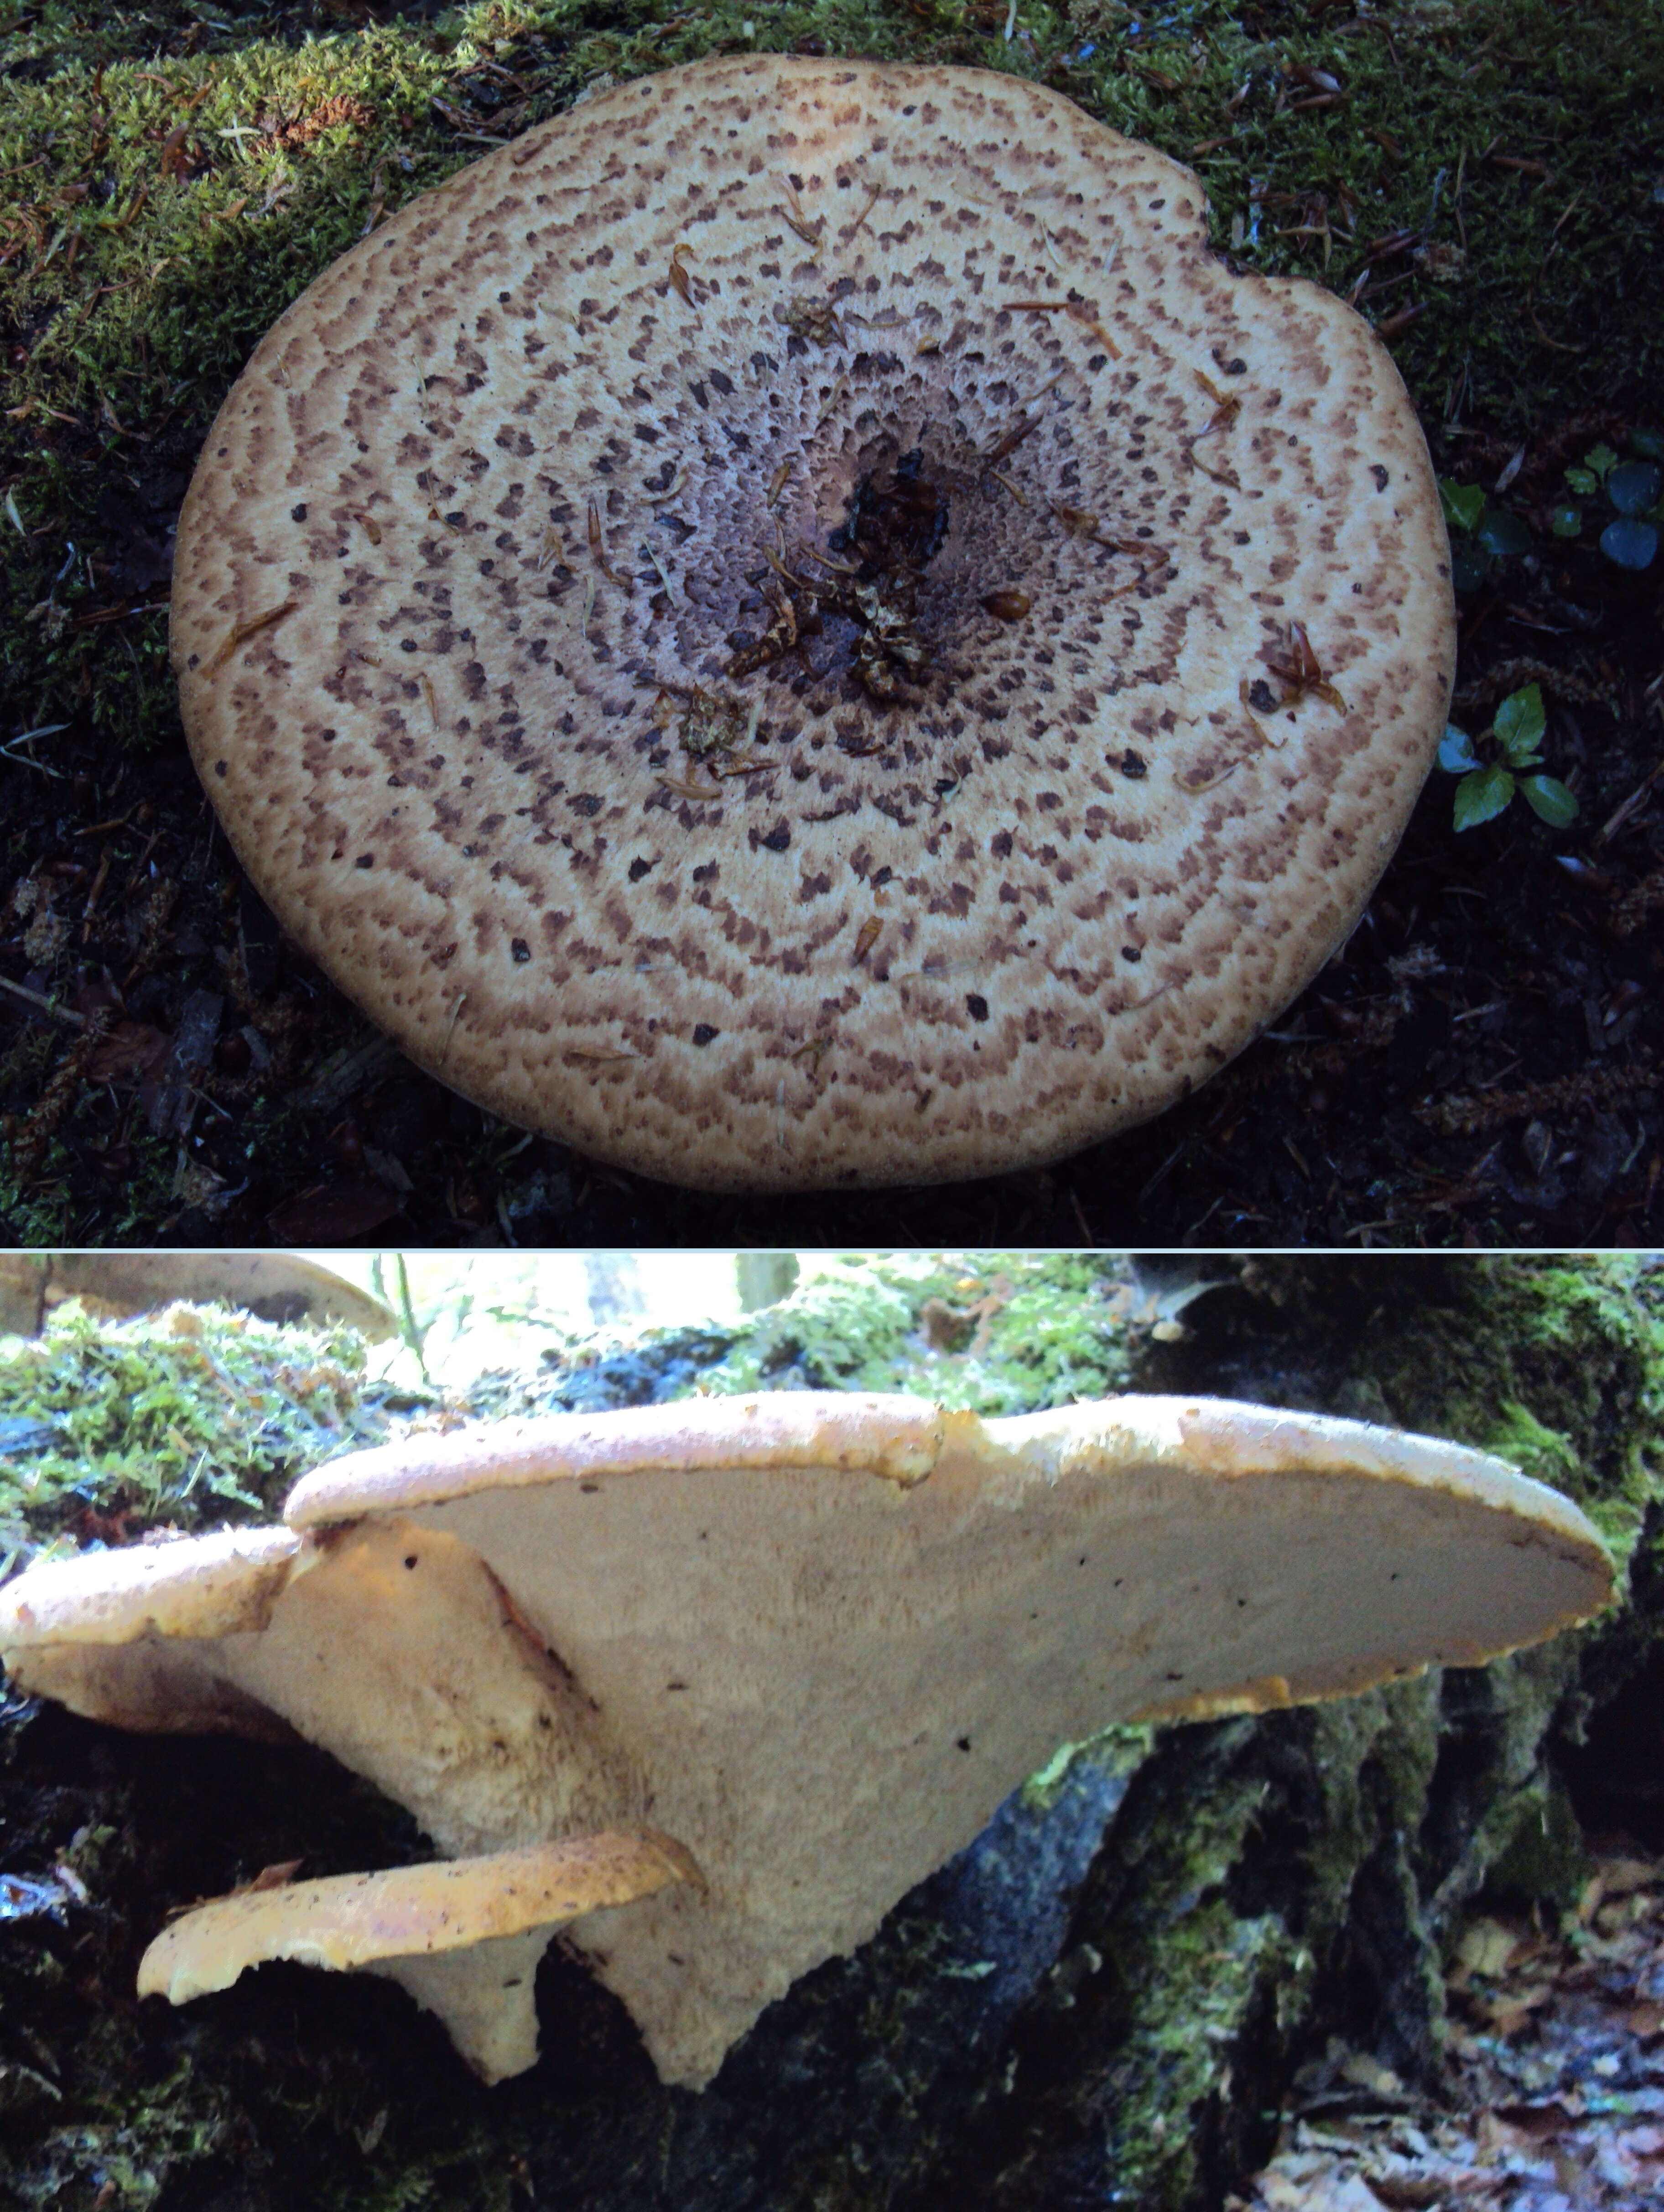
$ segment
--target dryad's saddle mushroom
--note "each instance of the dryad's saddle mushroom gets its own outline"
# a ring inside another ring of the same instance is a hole
[[[1471,1665],[1588,1617],[1609,1595],[1610,1565],[1593,1529],[1566,1499],[1471,1449],[1359,1424],[1211,1401],[1133,1397],[991,1422],[908,1398],[802,1393],[549,1419],[349,1455],[302,1480],[283,1526],[96,1553],[33,1567],[0,1594],[0,1653],[17,1686],[132,1729],[298,1729],[410,1808],[448,1858],[440,1868],[317,1883],[203,1907],[152,1947],[143,1984],[182,1999],[270,1956],[340,1965],[389,1961],[489,2079],[532,2063],[530,1971],[556,1924],[628,2006],[666,2079],[702,2085],[763,2007],[810,1967],[864,1942],[906,1891],[975,1837],[1009,1791],[1065,1744],[1120,1720],[1195,1718],[1344,1694],[1438,1663]],[[489,1910],[488,1858],[513,1853],[518,1903]],[[511,1948],[468,1965],[459,1948],[486,1937]]]
[[[1060,1156],[1176,1100],[1256,1036],[1346,937],[1400,834],[1443,726],[1454,660],[1448,552],[1424,441],[1394,364],[1360,317],[1313,283],[1234,275],[1210,250],[1196,176],[1035,84],[984,72],[756,56],[716,60],[616,87],[419,198],[319,278],[258,348],[211,433],[179,525],[172,644],[193,755],[238,854],[288,930],[418,1062],[499,1113],[647,1172],[709,1187],[790,1188],[948,1179]]]

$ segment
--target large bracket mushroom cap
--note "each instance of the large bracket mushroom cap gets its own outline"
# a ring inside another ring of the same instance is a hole
[[[1455,659],[1448,546],[1424,441],[1394,362],[1361,317],[1313,283],[1234,274],[1210,248],[1199,179],[1039,85],[990,72],[764,54],[722,58],[614,87],[416,198],[319,277],[258,346],[212,431],[181,517],[170,620],[185,726],[198,769],[240,858],[288,931],[416,1061],[492,1110],[643,1172],[707,1188],[793,1188],[948,1180],[1057,1158],[1161,1110],[1218,1071],[1295,997],[1351,929],[1401,833],[1443,730]]]
[[[1132,1397],[990,1422],[908,1399],[807,1393],[684,1401],[604,1416],[560,1416],[350,1455],[313,1472],[290,1496],[297,1561],[264,1630],[172,1644],[155,1591],[131,1611],[135,1667],[179,1649],[375,1778],[453,1849],[652,1823],[694,1854],[708,1885],[582,1916],[568,1936],[630,2009],[666,2079],[702,2084],[762,2008],[807,1968],[861,1943],[906,1891],[973,1838],[1011,1790],[1058,1749],[1115,1722],[1260,1711],[1360,1690],[1436,1663],[1470,1666],[1588,1617],[1610,1595],[1612,1569],[1594,1530],[1570,1501],[1479,1452],[1368,1425],[1211,1400]],[[76,1656],[70,1607],[42,1598],[58,1569],[39,1568],[0,1600],[0,1649],[27,1683]]]

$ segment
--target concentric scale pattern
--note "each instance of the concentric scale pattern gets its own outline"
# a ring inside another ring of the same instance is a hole
[[[1183,1096],[1272,1020],[1347,933],[1400,835],[1442,727],[1454,657],[1447,553],[1424,441],[1392,362],[1360,319],[1315,286],[1235,276],[1208,250],[1198,180],[1037,87],[1001,76],[763,57],[716,61],[617,87],[426,194],[325,273],[260,345],[211,434],[180,526],[173,639],[192,750],[241,860],[289,931],[416,1060],[498,1113],[646,1172],[707,1187],[784,1188],[948,1179],[1058,1157]],[[859,597],[852,519],[914,486],[923,502],[906,665]]]

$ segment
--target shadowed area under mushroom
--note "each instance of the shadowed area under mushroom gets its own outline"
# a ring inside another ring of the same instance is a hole
[[[1424,441],[1392,362],[1360,319],[1314,286],[1233,276],[1207,249],[1197,179],[1037,87],[984,73],[763,57],[712,62],[615,88],[414,203],[317,282],[260,346],[212,434],[181,523],[173,639],[192,751],[242,861],[296,939],[426,1067],[498,1112],[650,1173],[714,1188],[791,1188],[947,1179],[1057,1157],[1171,1103],[1251,1041],[1346,935],[1397,841],[1444,723],[1454,648],[1446,549]]]

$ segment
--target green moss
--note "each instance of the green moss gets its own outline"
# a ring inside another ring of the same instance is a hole
[[[14,1342],[0,1360],[0,1572],[17,1555],[66,1534],[131,1538],[149,1527],[191,1528],[269,1515],[306,1467],[376,1432],[379,1424],[359,1398],[364,1347],[354,1331],[276,1328],[225,1309],[179,1309],[118,1325],[96,1322],[71,1304],[54,1316],[42,1339]]]
[[[1491,1864],[1485,1888],[1498,1903],[1531,1905],[1542,1900],[1565,1912],[1574,1909],[1594,1869],[1577,1818],[1564,1786],[1551,1778],[1541,1778],[1519,1808],[1513,1832]]]
[[[82,2177],[97,2176],[98,2200],[107,2212],[146,2212],[161,2194],[170,2169],[206,2157],[221,2145],[226,2120],[218,2100],[202,2097],[188,2063],[182,2063],[167,2080],[148,2085],[129,2084],[125,2115],[54,2130],[45,2140],[42,2160],[32,2173],[16,2176],[20,2205],[60,2206]],[[124,2048],[108,2032],[94,2029],[90,2063],[108,2064],[110,2079],[119,2080]],[[99,2044],[112,2046],[100,2054]]]
[[[1026,1781],[1021,1792],[1024,1808],[1034,1814],[1051,1810],[1079,1763],[1088,1761],[1110,1778],[1127,1778],[1150,1753],[1157,1733],[1151,1726],[1133,1724],[1108,1728],[1080,1742],[1062,1745],[1042,1769]]]
[[[1578,1477],[1580,1471],[1577,1455],[1567,1437],[1545,1426],[1526,1406],[1505,1400],[1497,1408],[1497,1420],[1486,1441],[1486,1448],[1541,1482],[1562,1485]]]
[[[1576,1261],[1525,1259],[1480,1262],[1448,1278],[1454,1291],[1442,1301],[1420,1302],[1372,1346],[1371,1375],[1394,1420],[1490,1450],[1572,1496],[1596,1522],[1621,1565],[1627,1559],[1651,1503],[1664,1495],[1664,1279],[1655,1261],[1598,1254]]]
[[[1127,1386],[1131,1370],[1125,1332],[1104,1304],[1116,1267],[1104,1255],[968,1253],[856,1257],[811,1280],[764,1315],[722,1364],[701,1378],[701,1387],[731,1391],[792,1386],[914,1393],[948,1406],[999,1415],[1111,1394]]]
[[[1104,1962],[1094,2002],[1103,2014],[1114,2090],[1108,2105],[1114,2171],[1125,2202],[1150,2206],[1184,2203],[1193,2197],[1199,2176],[1198,2123],[1223,2090],[1238,2039],[1260,1992],[1277,1986],[1305,1988],[1313,1968],[1310,1950],[1275,1911],[1243,1911],[1230,1894],[1230,1879],[1265,1804],[1266,1778],[1242,1759],[1254,1724],[1236,1721],[1214,1730],[1170,1763],[1157,1760],[1136,1783],[1113,1832],[1116,1856],[1105,1911],[1084,1916]],[[1176,1791],[1190,1808],[1180,1835],[1169,1826],[1169,1800]]]

